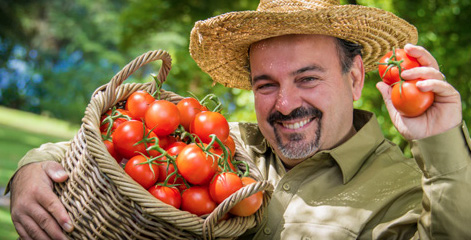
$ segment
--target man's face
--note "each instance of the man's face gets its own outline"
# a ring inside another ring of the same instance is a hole
[[[251,74],[255,103],[255,108],[260,129],[277,154],[283,161],[286,167],[290,168],[320,150],[333,148],[350,137],[353,133],[353,100],[359,98],[358,91],[354,75],[350,72],[343,74],[336,44],[336,39],[331,37],[318,35],[289,35],[268,39],[252,44],[250,51],[250,60]],[[355,67],[363,65],[354,63]]]

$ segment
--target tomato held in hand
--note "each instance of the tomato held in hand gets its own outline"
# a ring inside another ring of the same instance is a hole
[[[260,191],[244,199],[235,205],[229,212],[237,216],[249,216],[255,213],[261,206],[263,202],[263,195],[262,191]],[[243,186],[247,186],[248,185],[256,182],[255,180],[249,177],[242,177]]]
[[[433,104],[434,100],[434,92],[422,92],[417,88],[416,83],[422,80],[407,80],[396,84],[392,87],[391,98],[393,104],[396,109],[402,116],[409,117],[414,117],[418,116],[422,114]]]
[[[155,99],[152,95],[145,91],[141,90],[140,90],[131,94],[127,99],[125,106],[125,109],[130,112],[129,113],[132,118],[136,120],[142,120],[148,107],[151,103],[155,101]]]
[[[190,126],[190,133],[194,133],[200,138],[203,143],[210,143],[211,139],[209,135],[214,134],[223,142],[226,141],[229,135],[229,125],[225,117],[221,114],[217,112],[204,111],[197,114],[194,119]]]
[[[211,197],[217,204],[219,204],[232,194],[244,186],[243,185],[241,178],[234,173],[230,172],[222,172],[224,173],[217,174],[209,184],[209,189]]]
[[[165,136],[170,134],[174,132],[178,127],[180,123],[180,114],[178,109],[175,104],[166,100],[157,100],[150,104],[145,114],[145,120],[146,126],[154,132],[158,136]]]
[[[182,199],[180,192],[176,187],[172,187],[157,185],[151,186],[148,190],[152,195],[163,202],[172,206],[178,209],[179,209],[181,205]]]
[[[124,169],[127,174],[134,180],[147,190],[149,188],[157,182],[159,171],[157,165],[154,164],[144,163],[148,161],[147,158],[141,155],[136,155],[130,159],[126,164]]]
[[[215,209],[217,205],[211,198],[207,186],[194,186],[185,190],[182,194],[182,200],[181,209],[200,216],[204,215],[209,214]]]
[[[403,49],[395,49],[395,53],[393,56],[393,50],[384,55],[380,60],[378,67],[379,72],[380,76],[385,84],[392,85],[393,83],[401,81],[399,68],[396,66],[400,66],[402,70],[401,71],[408,69],[413,69],[411,68],[419,67],[420,65],[416,58],[411,57],[407,55]]]
[[[194,118],[196,114],[197,114],[202,111],[206,111],[208,109],[204,106],[202,106],[198,100],[194,98],[189,97],[183,99],[177,103],[177,107],[180,113],[181,119],[181,125],[184,127],[186,131],[190,131],[190,125]]]
[[[197,185],[201,185],[208,184],[216,173],[218,169],[218,159],[211,156],[206,153],[199,147],[195,143],[191,143],[184,148],[178,155],[176,161],[178,171],[189,183]]]

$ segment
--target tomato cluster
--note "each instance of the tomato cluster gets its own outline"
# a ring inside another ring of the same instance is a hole
[[[154,196],[165,203],[200,216],[211,213],[222,201],[241,188],[256,181],[248,176],[248,172],[241,172],[234,166],[238,164],[247,164],[242,161],[238,162],[234,161],[235,149],[235,142],[229,134],[229,125],[225,117],[220,113],[214,110],[210,111],[207,107],[195,98],[191,97],[185,98],[175,104],[169,101],[156,98],[149,93],[141,90],[131,94],[124,103],[107,111],[101,118],[101,130],[104,142],[111,156],[124,167],[124,171],[133,179]],[[259,192],[244,199],[230,210],[231,214],[238,216],[249,216],[256,212],[262,204],[263,193]]]
[[[380,60],[378,67],[379,73],[383,82],[392,86],[391,97],[392,104],[401,115],[407,117],[416,117],[424,113],[434,102],[434,92],[423,92],[418,89],[416,85],[417,82],[424,79],[406,80],[402,79],[401,74],[403,70],[415,68],[421,66],[417,59],[408,55],[407,54],[404,49],[395,49],[385,54]]]

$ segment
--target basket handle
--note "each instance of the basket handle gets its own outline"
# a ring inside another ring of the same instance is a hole
[[[237,191],[227,198],[217,206],[215,210],[206,218],[203,224],[203,239],[208,240],[214,239],[214,228],[217,223],[231,208],[244,199],[260,191],[264,191],[262,207],[255,214],[255,220],[258,224],[261,222],[263,211],[267,206],[272,194],[273,187],[269,181],[263,180],[243,187]]]
[[[162,60],[162,65],[159,71],[157,78],[161,83],[165,82],[171,68],[171,63],[172,59],[169,53],[163,50],[153,50],[145,53],[136,58],[129,63],[114,76],[110,81],[110,82],[100,87],[94,92],[92,96],[94,96],[100,91],[105,90],[105,96],[111,97],[110,102],[114,102],[116,97],[116,89],[131,75],[137,70],[143,66],[153,61]],[[154,80],[151,83],[151,92],[155,91],[156,88]]]

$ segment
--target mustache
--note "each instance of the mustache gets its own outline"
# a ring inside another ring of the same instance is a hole
[[[321,119],[323,114],[320,110],[314,107],[307,108],[305,107],[299,107],[290,112],[287,116],[283,114],[278,111],[274,112],[268,116],[267,120],[272,126],[275,122],[280,121],[287,121],[295,119],[308,117],[311,118],[317,118]]]

